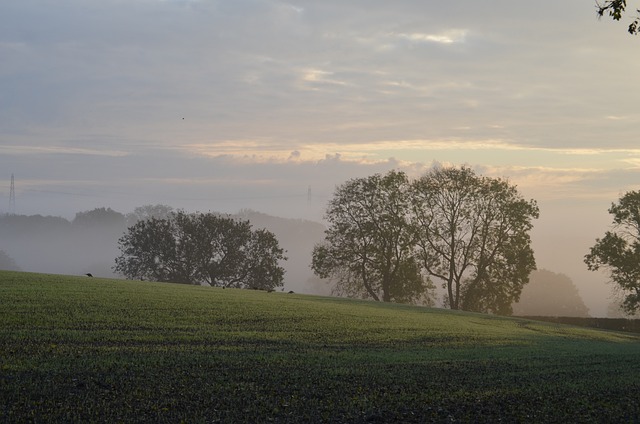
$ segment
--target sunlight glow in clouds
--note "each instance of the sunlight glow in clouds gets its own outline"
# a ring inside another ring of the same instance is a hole
[[[301,72],[303,73],[301,78],[304,82],[309,83],[329,84],[334,85],[344,86],[348,85],[346,82],[331,78],[332,75],[334,75],[334,72],[320,70],[318,69],[308,69]]]
[[[435,163],[471,166],[483,175],[506,178],[522,187],[526,197],[554,204],[555,212],[542,211],[539,234],[552,234],[554,243],[538,242],[564,272],[565,263],[584,271],[581,255],[569,258],[566,241],[576,237],[596,238],[604,231],[585,217],[603,213],[622,191],[640,188],[640,147],[638,142],[640,83],[639,38],[628,36],[620,23],[597,21],[592,5],[581,0],[500,3],[498,8],[476,0],[440,2],[343,1],[241,0],[109,0],[102,1],[0,0],[0,170],[0,191],[9,192],[9,176],[15,172],[17,190],[32,189],[18,195],[17,208],[23,214],[65,214],[107,205],[124,213],[144,203],[164,203],[193,210],[253,208],[276,215],[318,217],[334,187],[348,179],[399,169],[417,177]],[[310,205],[306,197],[309,186],[326,196]],[[301,192],[294,202],[267,198]],[[575,232],[567,231],[567,222],[575,226]]]
[[[404,33],[390,34],[396,37],[415,42],[427,42],[443,44],[448,44],[461,43],[465,42],[468,31],[469,30],[453,29],[438,34],[416,33]]]
[[[339,153],[344,160],[349,160],[369,162],[374,161],[386,161],[391,153],[402,159],[404,151],[414,156],[416,151],[454,151],[537,152],[552,155],[581,156],[613,156],[636,167],[640,160],[640,149],[575,148],[523,146],[500,140],[393,140],[362,143],[298,143],[293,150],[291,142],[278,142],[272,139],[261,139],[257,140],[229,140],[222,142],[194,144],[185,146],[187,150],[195,154],[213,157],[227,156],[262,162],[283,162],[291,160],[312,161],[320,160],[329,155]],[[297,153],[292,155],[294,149]],[[635,158],[627,156],[639,156]]]

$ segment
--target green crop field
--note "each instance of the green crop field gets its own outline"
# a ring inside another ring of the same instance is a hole
[[[635,335],[508,318],[417,307],[283,293],[212,288],[144,282],[10,272],[0,271],[0,422],[94,422],[245,423],[472,422],[640,422],[640,338]]]

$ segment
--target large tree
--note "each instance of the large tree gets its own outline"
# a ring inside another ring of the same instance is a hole
[[[589,270],[595,271],[601,268],[608,270],[610,279],[617,287],[624,297],[622,305],[625,311],[632,314],[640,309],[640,191],[630,191],[623,195],[617,203],[613,203],[608,211],[613,217],[613,226],[611,230],[606,232],[604,237],[596,240],[595,244],[586,256],[584,260]]]
[[[313,251],[312,268],[319,277],[333,280],[336,284],[336,291],[340,294],[388,302],[416,302],[428,296],[430,285],[428,280],[424,279],[414,255],[414,245],[415,233],[409,220],[410,206],[408,194],[410,186],[407,176],[401,172],[392,171],[384,175],[377,174],[366,178],[352,179],[337,188],[326,212],[326,218],[329,223],[324,242],[315,246]]]
[[[415,224],[418,236],[416,241],[421,264],[431,278],[441,281],[447,292],[446,305],[452,309],[460,309],[509,315],[512,311],[511,304],[518,299],[531,271],[536,268],[529,232],[532,227],[532,219],[538,218],[539,210],[534,200],[523,200],[515,187],[504,180],[478,176],[469,168],[447,168],[437,167],[414,182],[412,195]]]
[[[150,218],[142,220],[131,226],[119,241],[120,255],[116,260],[115,270],[128,278],[230,287],[264,289],[268,290],[282,285],[284,270],[278,263],[286,258],[274,235],[265,229],[253,230],[250,223],[211,213],[201,213],[189,214],[179,211],[164,218]]]
[[[545,270],[538,270],[531,273],[530,278],[530,282],[524,287],[519,301],[513,305],[514,314],[522,316],[545,316],[568,317],[589,317],[589,309],[584,303],[577,288],[571,279],[566,275]]]
[[[627,7],[627,0],[607,0],[602,3],[596,2],[598,16],[609,15],[613,20],[620,21],[625,14]],[[633,35],[638,34],[640,19],[637,15],[628,27],[628,32]],[[635,11],[640,14],[640,8]]]

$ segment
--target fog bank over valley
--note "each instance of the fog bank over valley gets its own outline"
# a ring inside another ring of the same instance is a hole
[[[101,208],[79,213],[71,221],[61,217],[43,216],[3,215],[0,219],[0,249],[7,253],[23,271],[76,275],[90,273],[96,277],[123,278],[113,273],[114,260],[120,253],[117,244],[118,240],[136,219],[144,218],[133,213],[123,214],[108,208]],[[606,276],[588,271],[582,260],[587,248],[595,239],[597,229],[579,227],[574,219],[563,223],[556,222],[565,234],[569,231],[575,235],[571,238],[554,237],[554,232],[560,230],[551,225],[533,228],[532,237],[539,271],[534,271],[529,284],[522,293],[521,304],[514,305],[514,313],[521,315],[599,316],[616,315],[610,310],[613,298],[612,287],[604,283]],[[314,275],[310,267],[313,247],[324,239],[325,224],[310,220],[278,217],[245,209],[231,216],[238,219],[249,220],[254,228],[265,228],[274,233],[288,258],[282,265],[286,271],[282,290],[307,294],[332,295],[332,285]],[[444,292],[439,288],[437,305],[441,305]],[[595,218],[605,222],[609,218],[606,214]],[[566,252],[575,252],[574,258]],[[546,222],[542,216],[542,225]]]
[[[583,258],[612,225],[607,210],[623,193],[640,189],[639,38],[625,33],[637,9],[631,3],[621,22],[598,16],[594,1],[575,0],[526,2],[330,0],[316,1],[250,0],[0,1],[0,215],[11,214],[0,221],[0,247],[25,271],[111,276],[118,241],[128,223],[114,215],[113,223],[82,226],[75,214],[107,207],[124,216],[140,205],[168,205],[189,211],[237,214],[250,209],[253,225],[271,228],[287,251],[285,289],[327,295],[331,287],[313,277],[310,267],[312,246],[322,239],[325,212],[336,187],[349,180],[399,170],[415,180],[436,166],[470,166],[478,175],[509,180],[525,198],[537,201],[540,213],[530,233],[538,269],[568,276],[593,316],[605,316],[614,293],[604,273],[588,271]]]

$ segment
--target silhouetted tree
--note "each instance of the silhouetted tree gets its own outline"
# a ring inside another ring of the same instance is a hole
[[[126,227],[126,220],[124,215],[110,208],[101,207],[88,211],[76,213],[74,220],[72,222],[73,227],[81,229],[91,229],[114,228],[112,227],[121,228]]]
[[[532,228],[532,220],[538,217],[539,212],[535,201],[522,199],[515,187],[502,180],[478,176],[468,167],[456,168],[436,168],[413,183],[412,196],[417,245],[421,264],[429,276],[442,282],[447,291],[446,304],[452,309],[460,309],[508,315],[512,313],[511,304],[518,299],[523,286],[528,282],[528,275],[536,267],[528,231]]]
[[[608,211],[613,217],[613,227],[611,231],[607,231],[602,239],[597,239],[595,244],[586,256],[584,260],[589,270],[595,271],[604,268],[609,272],[609,278],[618,288],[624,298],[622,304],[625,311],[631,315],[640,309],[640,191],[630,191],[623,195],[617,203],[613,203]]]
[[[330,224],[325,233],[325,241],[315,246],[312,257],[312,269],[320,278],[328,278],[336,282],[336,289],[338,293],[356,297],[370,298],[377,301],[394,302],[414,302],[425,296],[431,287],[430,282],[421,275],[420,267],[414,256],[415,232],[409,220],[410,208],[408,193],[410,186],[406,175],[401,172],[392,171],[385,175],[378,174],[365,178],[353,179],[338,187],[327,209],[326,218]]]
[[[524,287],[518,302],[513,305],[513,310],[515,315],[540,316],[575,317],[589,317],[589,310],[582,300],[578,290],[571,279],[566,275],[552,272],[547,270],[538,270],[531,273],[529,283]]]
[[[137,222],[143,220],[154,218],[163,219],[168,218],[173,211],[173,208],[170,206],[160,204],[152,205],[151,204],[140,206],[135,208],[133,212],[126,214],[126,220],[128,225],[133,225]]]
[[[285,270],[279,266],[279,261],[286,260],[283,252],[273,234],[266,230],[252,230],[250,223],[211,213],[188,214],[179,211],[161,219],[153,217],[138,222],[130,227],[118,243],[122,253],[116,260],[115,271],[128,278],[175,282],[191,284],[206,284],[225,287],[248,287],[260,289],[271,289],[281,286]]]
[[[71,226],[69,221],[61,217],[34,215],[29,216],[25,215],[18,215],[6,214],[0,216],[0,235],[3,239],[16,237],[37,236],[56,234],[56,235],[68,232]]]
[[[600,18],[606,14],[616,21],[620,21],[625,14],[627,7],[627,0],[609,0],[602,3],[596,2],[597,8],[597,13]],[[636,16],[636,18],[629,24],[628,28],[628,32],[633,35],[637,34],[639,29],[638,27],[640,23],[640,18]],[[640,13],[640,9],[636,9],[636,13]]]

